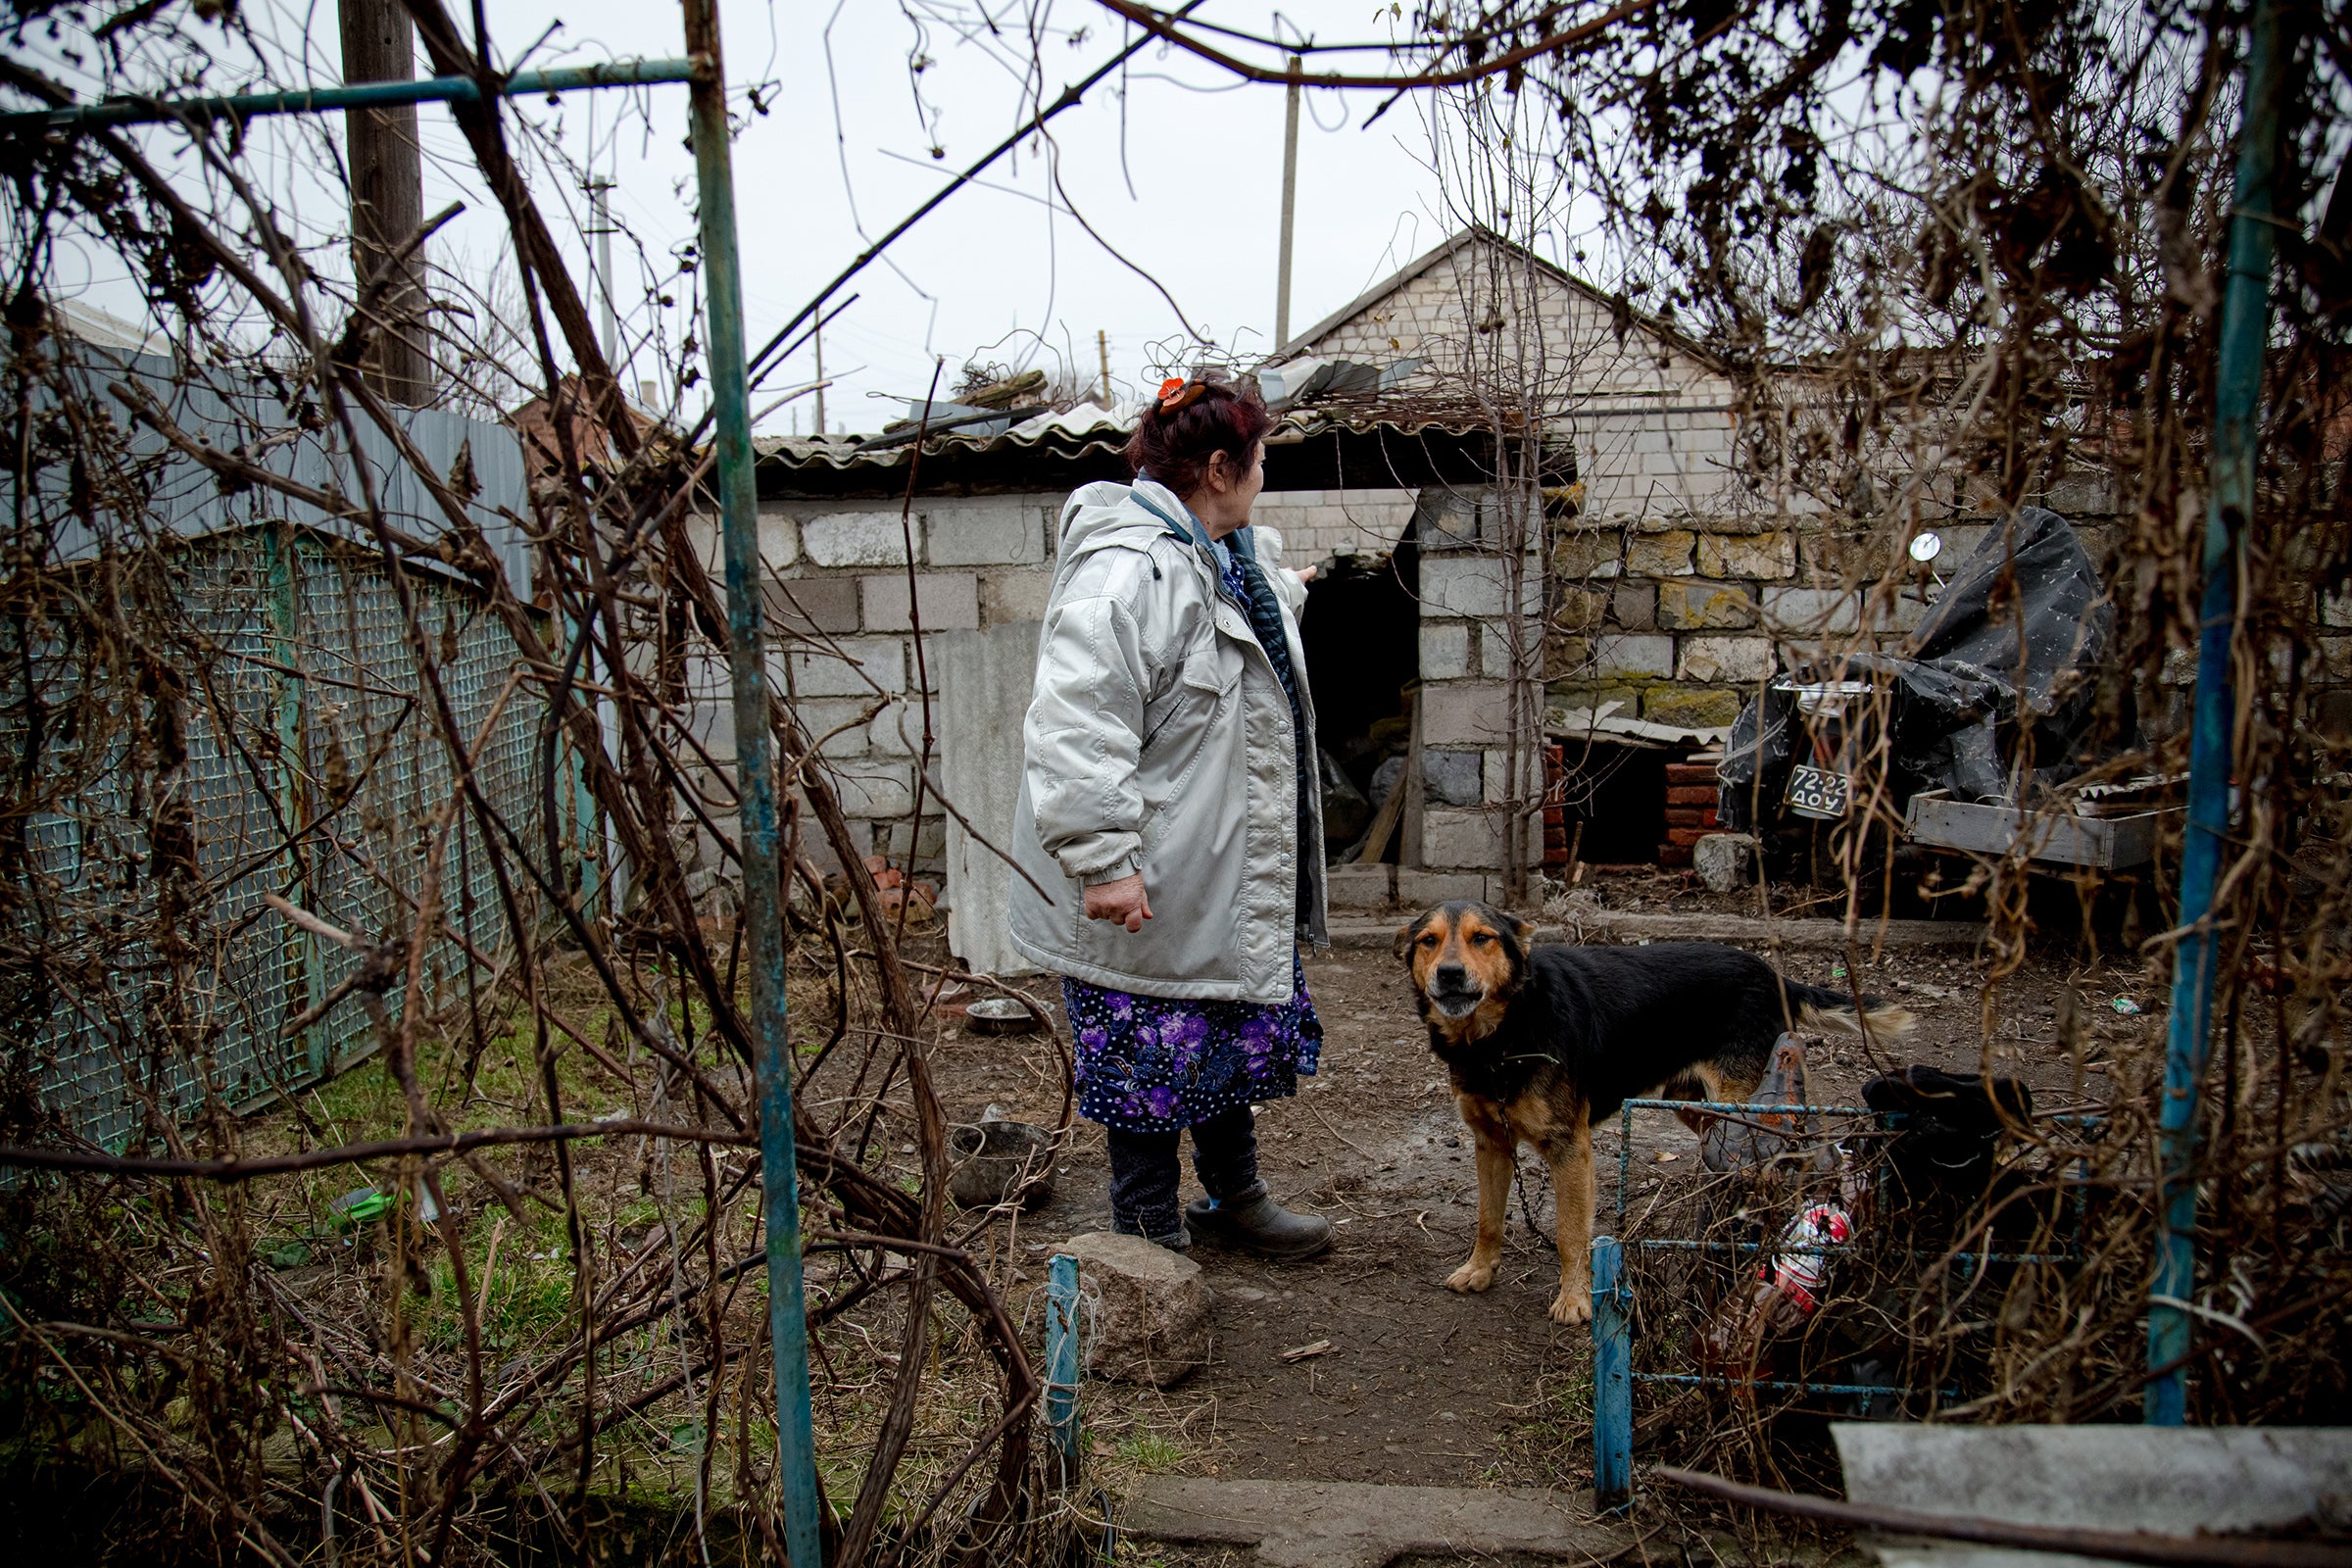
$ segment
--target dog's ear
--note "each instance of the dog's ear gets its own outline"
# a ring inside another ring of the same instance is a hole
[[[1482,916],[1523,956],[1530,948],[1534,929],[1530,922],[1494,905],[1482,903],[1478,907]]]
[[[1407,961],[1414,940],[1428,916],[1424,915],[1399,927],[1393,940],[1393,953],[1399,962]]]

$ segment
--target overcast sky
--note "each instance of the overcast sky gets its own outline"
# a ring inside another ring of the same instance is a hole
[[[1155,43],[1051,125],[1051,148],[1030,141],[952,198],[849,287],[859,297],[824,335],[830,426],[877,429],[928,385],[934,356],[946,357],[946,387],[971,358],[1094,379],[1102,330],[1118,389],[1134,392],[1151,367],[1191,363],[1175,307],[1073,220],[1048,175],[1055,159],[1068,200],[1122,254],[1159,279],[1198,330],[1248,359],[1273,345],[1285,89],[1237,81],[1212,65]],[[733,152],[750,340],[759,345],[866,245],[1016,125],[1025,102],[1053,99],[1122,47],[1127,24],[1092,0],[988,0],[999,35],[987,38],[979,0],[722,0],[729,83],[746,122]],[[1424,109],[1408,98],[1366,128],[1386,93],[1308,91],[1301,119],[1292,330],[1307,327],[1444,237]],[[659,259],[692,239],[695,207],[683,86],[518,101],[515,108],[582,159],[595,129],[618,222]],[[682,54],[681,16],[671,0],[488,0],[502,68]],[[340,270],[349,220],[341,188],[322,178],[338,118],[254,122],[244,141],[243,169],[280,203],[281,221],[312,244],[313,265]],[[420,108],[428,213],[461,196],[471,210],[431,239],[430,261],[482,279],[505,236],[446,109]],[[266,74],[272,85],[338,79],[341,58],[334,0],[247,0],[240,15],[286,61]],[[1392,10],[1360,0],[1302,0],[1281,15],[1249,0],[1209,0],[1197,16],[1236,27],[1350,42],[1387,37]],[[103,248],[59,257],[59,290],[132,318],[147,314],[139,288]],[[576,183],[526,158],[535,194],[563,240],[577,246],[587,211]],[[204,84],[216,91],[254,87],[263,75],[216,30],[189,21],[198,37],[220,43]],[[646,270],[623,242],[615,270],[621,312],[647,320]],[[184,134],[155,126],[134,133],[160,162],[193,179]],[[40,62],[86,96],[104,89],[89,74],[29,35]],[[812,378],[813,355],[805,349],[768,380],[767,394]],[[1030,26],[1042,36],[1042,94],[1023,95]],[[765,421],[767,432],[810,427],[805,401]],[[1338,57],[1360,72],[1390,69],[1381,55]],[[632,379],[662,373],[651,355],[627,368]],[[921,55],[921,106],[910,87],[909,56]]]
[[[1235,85],[1213,66],[1153,45],[1087,99],[1055,121],[1045,157],[1027,144],[935,213],[851,286],[860,298],[824,337],[831,425],[869,430],[904,411],[892,398],[920,397],[936,355],[947,356],[947,385],[968,358],[1096,374],[1098,329],[1107,333],[1114,380],[1132,389],[1152,354],[1180,346],[1184,330],[1167,300],[1048,201],[1052,156],[1072,204],[1123,254],[1160,278],[1196,327],[1224,344],[1261,353],[1273,339],[1285,92],[1280,86]],[[734,149],[750,336],[757,345],[878,234],[1010,130],[1019,110],[1026,44],[966,42],[977,7],[928,12],[920,37],[924,109],[918,113],[907,70],[919,36],[906,12],[883,0],[758,5],[729,0],[721,12],[731,85],[762,84],[769,113],[751,116]],[[1302,107],[1292,325],[1296,331],[1335,310],[1439,238],[1423,118],[1404,103],[1364,130],[1379,94],[1314,92]],[[644,96],[652,121],[599,104],[599,141],[613,141],[614,218],[650,242],[672,243],[690,232],[692,163],[682,142],[684,91],[670,87]],[[553,21],[563,25],[531,63],[682,53],[677,10],[643,0],[493,5],[495,32],[517,52]],[[1055,0],[1043,52],[1047,100],[1117,51],[1125,24],[1085,0]],[[1383,36],[1363,0],[1310,0],[1289,16],[1331,41]],[[1231,25],[1271,29],[1272,11],[1215,0],[1203,13]],[[462,163],[458,134],[441,110],[424,111],[427,145]],[[562,109],[566,147],[586,146],[590,96],[577,93]],[[485,256],[496,231],[483,222],[451,242]],[[805,349],[770,385],[808,380],[813,361]],[[1006,3],[998,24],[1016,30],[1023,13]],[[635,270],[615,265],[628,295]],[[791,412],[764,427],[790,429]]]

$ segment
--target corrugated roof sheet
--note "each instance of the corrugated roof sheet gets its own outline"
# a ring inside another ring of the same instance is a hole
[[[1450,399],[1407,382],[1422,362],[1408,359],[1384,367],[1326,360],[1294,361],[1257,371],[1261,386],[1278,416],[1267,440],[1276,445],[1337,430],[1383,430],[1409,435],[1434,430],[1460,437],[1492,429],[1490,416],[1467,399]],[[1090,405],[1039,415],[1004,429],[980,428],[946,432],[921,443],[926,458],[949,453],[1004,454],[1027,451],[1066,460],[1115,456],[1124,446],[1147,403],[1137,399],[1107,410]],[[885,470],[905,465],[916,447],[912,440],[869,447],[875,436],[756,437],[755,450],[761,463],[790,469]]]

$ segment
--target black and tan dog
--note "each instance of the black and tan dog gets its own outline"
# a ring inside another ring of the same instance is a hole
[[[1778,1036],[1788,1029],[1827,1026],[1880,1037],[1900,1035],[1912,1025],[1908,1011],[1866,997],[1859,1017],[1849,996],[1785,979],[1760,957],[1730,947],[1699,943],[1624,947],[1531,946],[1526,922],[1484,904],[1459,901],[1431,909],[1397,934],[1396,951],[1406,961],[1434,1051],[1449,1071],[1458,1108],[1474,1137],[1479,1190],[1477,1238],[1471,1257],[1445,1282],[1455,1292],[1488,1290],[1500,1258],[1506,1205],[1519,1143],[1534,1144],[1550,1165],[1561,1286],[1549,1315],[1563,1325],[1591,1318],[1590,1251],[1594,1195],[1590,1129],[1634,1097],[1740,1101],[1756,1088]]]

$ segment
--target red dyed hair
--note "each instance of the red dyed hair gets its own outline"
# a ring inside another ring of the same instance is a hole
[[[1170,414],[1162,411],[1162,401],[1185,401],[1180,397],[1149,403],[1123,453],[1134,474],[1160,482],[1181,498],[1189,498],[1203,486],[1213,454],[1224,451],[1237,475],[1248,470],[1256,447],[1273,421],[1254,383],[1202,378],[1200,393]]]

